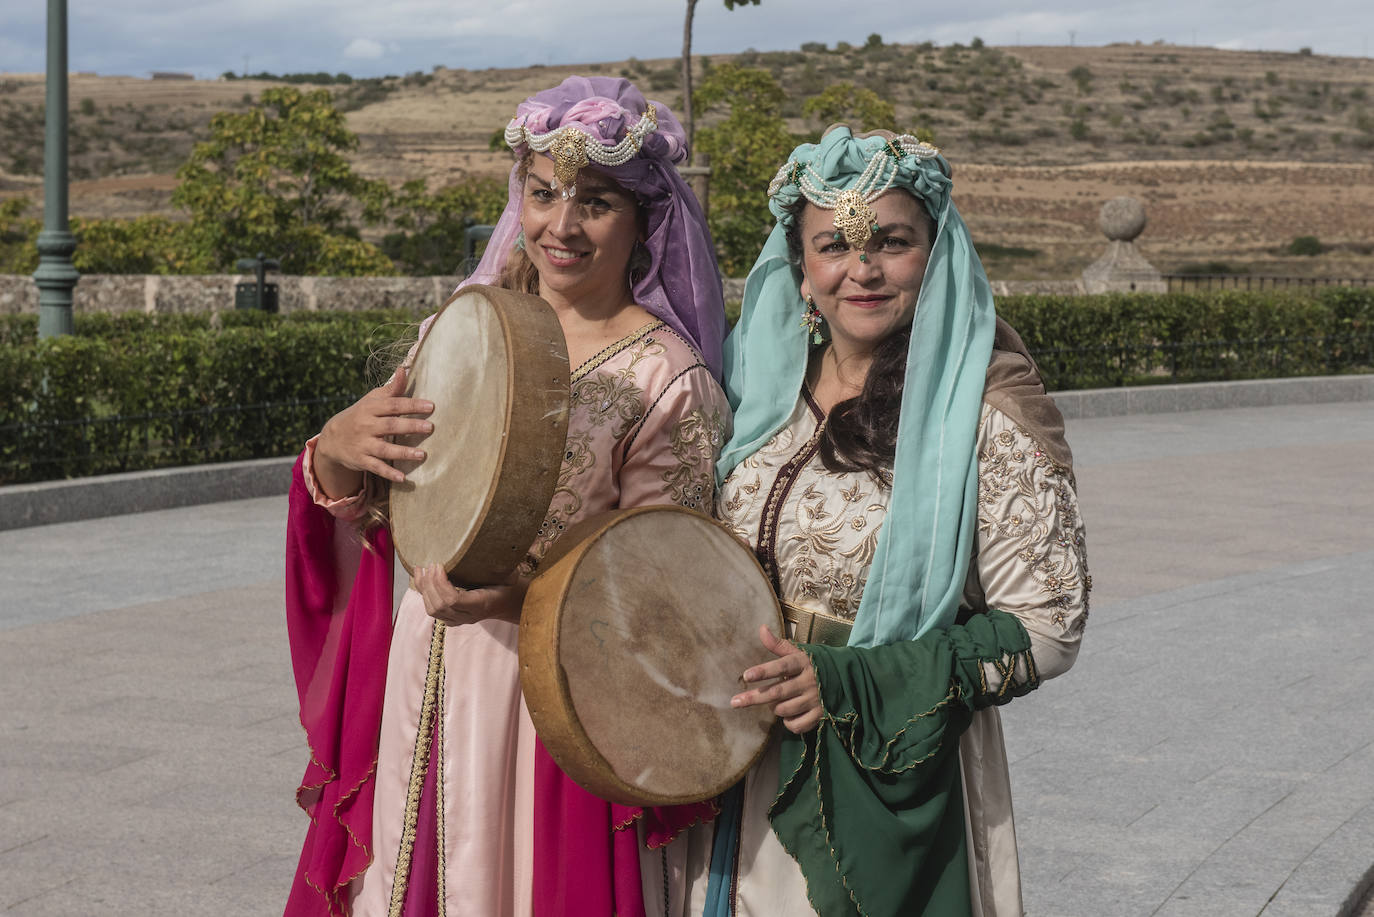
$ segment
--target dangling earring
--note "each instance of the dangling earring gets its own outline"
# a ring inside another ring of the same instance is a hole
[[[525,234],[522,226],[516,237],[513,248],[522,251],[525,249]]]
[[[633,289],[648,273],[652,265],[652,256],[646,245],[641,241],[637,240],[634,244],[627,267],[627,271],[629,286]]]
[[[811,296],[806,296],[807,307],[801,325],[811,337],[814,344],[821,344],[823,340],[821,329],[824,323],[824,318]]]

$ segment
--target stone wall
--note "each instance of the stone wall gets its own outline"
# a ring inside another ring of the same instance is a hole
[[[147,275],[83,275],[74,290],[74,311],[169,313],[233,309],[235,284],[254,280],[251,275],[173,276]],[[269,275],[269,281],[278,284],[280,311],[357,310],[415,306],[435,310],[449,296],[461,277],[312,277]],[[0,275],[0,314],[37,313],[39,291],[30,275]],[[991,284],[995,296],[1028,293],[1075,295],[1084,293],[1082,280],[1017,282],[995,281]],[[744,279],[725,279],[725,300],[738,301],[743,297]]]
[[[92,311],[164,313],[225,310],[234,308],[235,284],[254,281],[253,275],[166,276],[152,275],[83,275],[73,291],[74,311]],[[280,311],[357,310],[413,306],[435,309],[449,296],[461,277],[310,277],[269,275],[269,281],[278,285]],[[0,275],[0,314],[37,313],[39,291],[30,275]]]
[[[1048,295],[1082,295],[1086,292],[1081,279],[1058,281],[991,281],[990,285],[994,296],[1033,294]],[[742,300],[746,280],[739,278],[726,278],[724,284],[726,302]]]

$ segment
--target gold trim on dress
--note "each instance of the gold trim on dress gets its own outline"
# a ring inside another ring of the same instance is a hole
[[[570,381],[576,383],[612,357],[645,336],[667,326],[664,322],[659,319],[655,319],[649,323],[633,331],[600,351],[581,363],[571,372]]]
[[[444,747],[445,671],[441,664],[437,689],[437,716],[434,727],[434,752],[436,759],[433,763],[435,772],[436,846],[437,872],[436,880],[438,917],[446,917],[446,893],[445,878],[446,874],[444,770]],[[436,623],[436,630],[443,626]]]
[[[434,717],[438,704],[439,688],[443,672],[443,653],[445,626],[436,621],[432,636],[421,712],[407,793],[403,825],[388,912],[389,917],[401,917],[410,876],[422,790],[429,763],[431,745],[434,740]],[[440,781],[436,778],[436,788]]]

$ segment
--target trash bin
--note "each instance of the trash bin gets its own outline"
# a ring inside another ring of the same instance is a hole
[[[254,282],[237,283],[235,289],[235,309],[258,309],[257,293],[258,285]],[[262,291],[262,311],[276,314],[279,310],[279,296],[278,285],[274,283],[264,283]]]

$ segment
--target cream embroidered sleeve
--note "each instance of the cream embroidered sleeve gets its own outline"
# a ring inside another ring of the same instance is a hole
[[[988,606],[1015,615],[1029,633],[1032,659],[1021,664],[1034,666],[1039,679],[1051,678],[1067,670],[1075,659],[1087,617],[1091,578],[1088,572],[1084,536],[1072,472],[1052,460],[1030,436],[1001,411],[984,406],[978,445],[979,488],[977,572]]]

